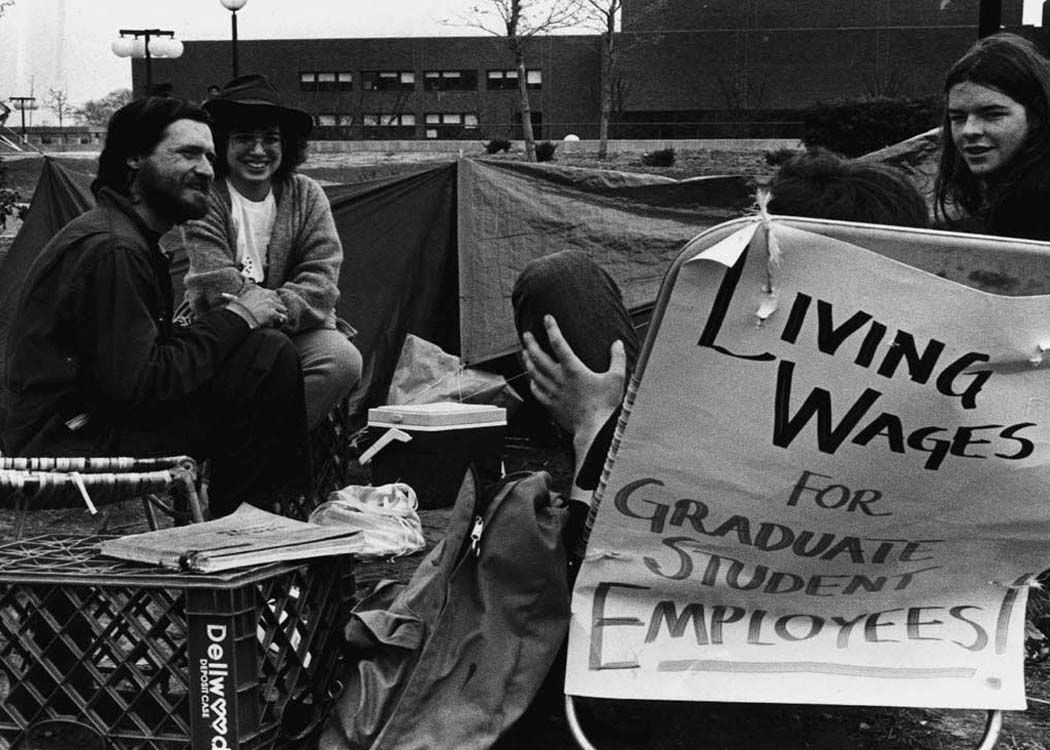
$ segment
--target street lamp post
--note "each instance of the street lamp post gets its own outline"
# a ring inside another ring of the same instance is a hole
[[[146,64],[146,94],[150,95],[152,87],[152,69],[151,62],[154,57],[163,58],[176,58],[182,55],[183,49],[182,43],[174,38],[174,31],[158,29],[119,29],[120,37],[112,43],[112,51],[119,57],[145,58]]]
[[[13,96],[8,98],[13,104],[15,109],[19,110],[21,114],[21,137],[23,142],[27,142],[25,114],[26,110],[33,110],[37,109],[35,97],[31,96]]]
[[[980,0],[979,7],[978,30],[978,38],[982,38],[997,33],[1001,30],[1002,16],[1002,0]]]
[[[237,25],[237,11],[244,7],[248,0],[220,0],[222,6],[231,12],[231,35],[232,57],[232,73],[234,78],[238,77],[239,73],[238,48]]]

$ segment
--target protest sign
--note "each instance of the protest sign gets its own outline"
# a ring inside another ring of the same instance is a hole
[[[606,486],[574,594],[566,692],[573,695],[652,699],[1000,708],[1023,708],[1024,609],[1031,576],[1050,566],[1050,415],[1050,296],[1004,297],[967,287],[853,245],[779,222],[757,220],[680,267],[647,359]]]

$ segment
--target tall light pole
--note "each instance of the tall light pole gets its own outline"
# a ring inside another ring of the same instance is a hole
[[[982,38],[997,33],[1001,30],[1002,16],[1002,0],[980,0],[979,7],[978,30],[978,38]]]
[[[26,136],[26,127],[25,114],[26,110],[34,110],[38,108],[35,97],[31,96],[13,96],[8,98],[13,104],[15,109],[19,110],[21,114],[21,137],[24,143],[28,143]]]
[[[248,0],[220,0],[222,6],[231,12],[231,35],[232,57],[232,74],[235,79],[239,74],[238,49],[237,22],[237,11],[244,7]]]
[[[146,62],[146,95],[151,94],[152,84],[152,71],[151,62],[153,57],[164,58],[176,58],[182,55],[183,49],[182,43],[174,38],[174,31],[158,29],[119,29],[120,37],[111,44],[112,52],[120,57],[144,58]]]

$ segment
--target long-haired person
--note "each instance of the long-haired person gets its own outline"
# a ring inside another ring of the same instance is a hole
[[[979,230],[989,234],[1050,241],[1050,64],[1029,40],[1004,32],[978,40],[948,71],[944,86],[947,100],[942,133],[942,151],[935,191],[936,209],[940,220],[951,228],[961,210],[977,220]]]

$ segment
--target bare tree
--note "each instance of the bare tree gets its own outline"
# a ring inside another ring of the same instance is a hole
[[[66,116],[72,113],[72,107],[70,103],[66,89],[61,89],[49,88],[45,103],[56,115],[59,121],[59,127],[63,127],[63,122]]]
[[[869,99],[888,98],[897,98],[902,97],[907,87],[909,80],[908,72],[900,66],[892,65],[888,69],[880,70],[862,77],[862,82],[865,98]]]
[[[600,56],[599,108],[600,112],[598,160],[607,158],[609,125],[612,113],[618,108],[622,110],[628,85],[618,67],[619,55],[626,48],[640,44],[657,44],[663,35],[646,35],[644,43],[636,39],[625,43],[626,37],[617,33],[617,27],[623,7],[623,0],[575,0],[578,6],[580,21],[585,25],[599,31],[601,38]],[[639,16],[661,12],[666,6],[668,0],[651,0],[644,8],[638,11]]]
[[[3,16],[6,8],[14,4],[15,0],[0,0],[0,17]]]
[[[527,86],[526,55],[527,42],[537,35],[547,34],[576,25],[578,21],[579,0],[483,0],[482,4],[473,6],[461,20],[460,24],[478,28],[496,36],[506,36],[508,46],[514,57],[517,72],[521,123],[528,161],[536,161],[536,151]]]
[[[759,129],[755,122],[755,112],[762,109],[767,99],[769,73],[764,71],[761,76],[755,76],[745,69],[729,76],[717,73],[716,78],[727,110],[742,124],[747,123],[747,133],[754,135]]]
[[[110,118],[116,111],[132,100],[132,93],[130,89],[122,88],[113,91],[100,99],[88,100],[80,107],[72,110],[73,115],[90,126],[103,129],[107,126]]]
[[[614,97],[614,89],[616,85],[616,62],[618,49],[616,30],[617,19],[622,7],[622,0],[578,0],[583,14],[588,20],[596,22],[601,30],[601,60],[599,90],[599,109],[600,113],[599,126],[599,141],[598,160],[606,160],[608,151],[608,132]]]

